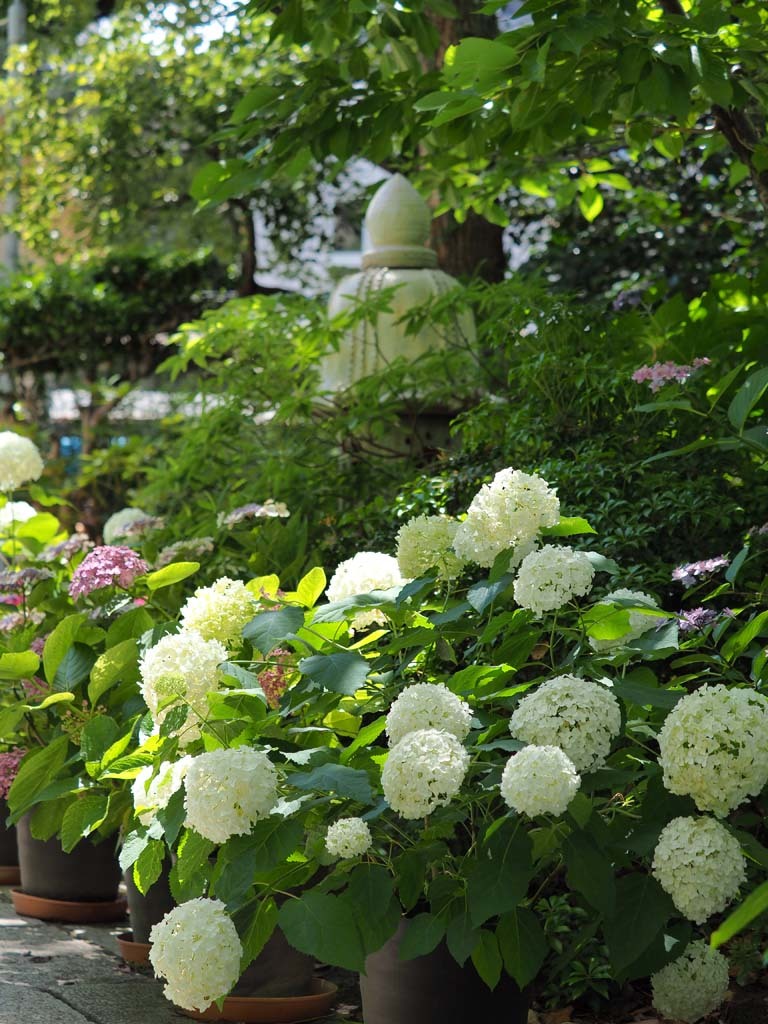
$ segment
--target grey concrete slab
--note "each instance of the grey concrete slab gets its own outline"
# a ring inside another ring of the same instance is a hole
[[[39,991],[28,985],[0,982],[0,1024],[90,1024],[89,1019],[49,993]]]
[[[85,981],[67,988],[60,993],[59,998],[65,1001],[73,1011],[83,1014],[89,1021],[100,1024],[179,1024],[190,1019],[178,1013],[162,994],[162,985],[157,981],[137,975],[132,975],[131,984],[126,985],[103,982]]]

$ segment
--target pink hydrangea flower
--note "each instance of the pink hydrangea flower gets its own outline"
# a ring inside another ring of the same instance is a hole
[[[0,799],[4,799],[7,795],[10,788],[17,775],[20,762],[26,754],[26,750],[22,748],[17,748],[0,754]]]
[[[127,588],[139,577],[145,574],[149,568],[146,562],[131,549],[126,547],[105,545],[97,547],[89,553],[73,574],[69,588],[69,592],[73,599],[90,594],[94,591],[111,586]]]
[[[272,651],[271,656],[273,663],[261,671],[258,676],[258,680],[267,699],[268,705],[272,708],[278,708],[280,697],[287,687],[289,673],[293,667],[293,656],[290,650],[278,647]]]
[[[685,383],[694,372],[701,367],[710,364],[711,360],[707,357],[695,358],[691,365],[679,365],[671,361],[663,363],[658,362],[651,366],[644,366],[637,369],[632,375],[632,380],[637,383],[648,383],[652,392],[656,392],[669,382],[674,381]]]
[[[694,586],[698,581],[698,577],[708,575],[720,569],[725,568],[730,564],[730,560],[724,555],[711,558],[679,566],[673,569],[671,576],[673,581],[680,582],[687,588]]]

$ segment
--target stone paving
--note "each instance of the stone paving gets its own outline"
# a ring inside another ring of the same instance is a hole
[[[0,1024],[180,1024],[188,1019],[176,1011],[162,994],[162,985],[152,978],[127,967],[119,956],[115,936],[128,925],[105,925],[89,926],[48,923],[17,915],[12,906],[8,888],[0,888]]]

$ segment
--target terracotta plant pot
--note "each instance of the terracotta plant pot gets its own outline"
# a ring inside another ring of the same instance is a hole
[[[126,903],[123,899],[91,901],[58,900],[30,895],[23,891],[11,889],[11,897],[14,908],[18,914],[43,920],[71,923],[104,923],[122,920],[126,914]]]
[[[405,961],[398,959],[399,945],[408,923],[403,920],[394,936],[379,950],[366,959],[366,974],[360,977],[364,1024],[465,1024],[469,1021],[487,1022],[502,1021],[506,1024],[526,1024],[530,1000],[527,993],[521,991],[512,979],[504,974],[493,992],[486,986],[469,961],[462,967],[453,958],[444,942],[428,955]]]
[[[120,873],[112,842],[108,840],[100,844],[96,844],[87,839],[82,841],[68,854],[63,851],[57,839],[39,840],[31,836],[28,815],[20,819],[17,829],[18,848],[21,873],[21,892],[14,895],[14,899],[24,896],[32,898],[23,911],[17,906],[17,910],[30,916],[46,915],[45,919],[62,920],[119,920],[125,913],[125,901],[117,899]],[[67,911],[61,906],[52,907],[49,912],[36,901],[52,901],[56,904],[68,903],[81,904],[79,913],[99,916],[70,916],[79,914],[77,908]]]
[[[230,996],[225,999],[221,1011],[214,1005],[202,1012],[183,1010],[184,1014],[192,1019],[206,1021],[235,1021],[247,1024],[293,1024],[297,1022],[314,1020],[327,1014],[333,1005],[338,987],[332,983],[319,978],[313,978],[308,993],[298,996],[267,997],[245,996]]]
[[[158,879],[149,889],[146,894],[142,894],[134,884],[132,867],[124,872],[124,881],[134,944],[148,944],[151,930],[175,905],[169,886],[170,863],[166,862]]]
[[[149,965],[149,953],[152,945],[148,942],[134,941],[133,933],[129,931],[121,933],[116,936],[120,953],[123,959],[126,963],[138,966]]]
[[[20,873],[18,863],[17,839],[15,826],[5,826],[5,820],[8,814],[8,808],[4,797],[0,802],[0,885],[18,885],[20,881]]]

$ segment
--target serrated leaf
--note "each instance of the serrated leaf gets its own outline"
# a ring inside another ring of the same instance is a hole
[[[98,796],[85,796],[75,801],[67,810],[63,818],[60,835],[62,848],[66,853],[70,853],[80,841],[89,835],[103,822],[107,812],[108,800],[107,796]]]
[[[516,982],[522,990],[536,977],[549,952],[549,946],[538,919],[531,910],[517,906],[514,910],[502,916],[496,930],[496,935],[506,971]]]
[[[467,593],[467,601],[480,615],[493,603],[493,601],[509,587],[514,578],[512,574],[506,573],[498,581],[482,580],[470,587]]]
[[[146,895],[148,891],[161,875],[165,853],[165,844],[160,841],[151,839],[140,852],[133,865],[133,882],[141,894]]]
[[[589,534],[595,534],[598,532],[582,517],[561,517],[557,524],[551,527],[543,528],[540,532],[545,536],[571,536]]]
[[[147,832],[131,831],[125,838],[122,844],[119,856],[119,862],[120,866],[123,871],[132,866],[151,840]]]
[[[674,907],[670,898],[650,874],[627,874],[617,880],[615,914],[605,925],[605,935],[612,965],[618,974],[638,960],[663,928],[674,912]]]
[[[325,573],[321,567],[314,567],[301,579],[297,587],[296,594],[298,599],[305,608],[312,608],[325,589],[327,582]]]
[[[55,777],[65,762],[69,743],[69,736],[61,736],[51,741],[48,745],[26,754],[7,796],[7,801],[15,822],[29,807]]]
[[[0,679],[15,679],[28,678],[34,676],[40,667],[40,658],[32,651],[16,653],[7,652],[0,655]]]
[[[587,833],[577,831],[568,836],[564,845],[564,851],[568,884],[570,888],[582,894],[590,904],[607,917],[613,916],[615,905],[615,880],[611,863],[603,851]]]
[[[349,798],[365,804],[371,804],[373,797],[369,777],[365,771],[335,764],[323,764],[309,771],[290,775],[290,782],[293,787],[306,791],[326,792]]]
[[[509,911],[524,899],[533,871],[531,855],[531,841],[528,835],[516,822],[508,821],[496,830],[488,841],[480,845],[475,858],[464,868],[467,880],[467,904],[473,926],[479,926],[492,917]]]
[[[296,633],[304,625],[304,613],[302,609],[295,607],[289,606],[273,611],[260,613],[244,627],[243,636],[265,657],[276,647]]]
[[[353,908],[340,897],[311,890],[294,899],[287,900],[279,910],[278,922],[288,941],[293,947],[326,963],[358,972],[364,971],[366,951]]]
[[[502,959],[496,935],[492,932],[482,928],[479,933],[478,940],[471,953],[472,962],[476,970],[489,989],[493,990],[500,980],[502,968]]]
[[[427,913],[420,913],[411,918],[407,918],[405,930],[398,947],[398,956],[400,960],[407,960],[427,955],[433,951],[445,937],[445,923],[435,915]]]
[[[138,645],[136,639],[129,638],[110,648],[98,657],[92,669],[88,689],[89,700],[95,705],[102,695],[108,690],[119,680],[136,681],[138,677]]]
[[[51,684],[54,679],[58,668],[67,652],[73,644],[78,631],[87,618],[86,613],[78,613],[66,617],[60,621],[48,637],[45,643],[43,653],[43,664],[46,678]]]
[[[369,663],[361,656],[354,652],[337,652],[329,655],[315,655],[301,660],[298,665],[299,671],[326,689],[346,695],[352,695],[365,684],[369,670]]]

